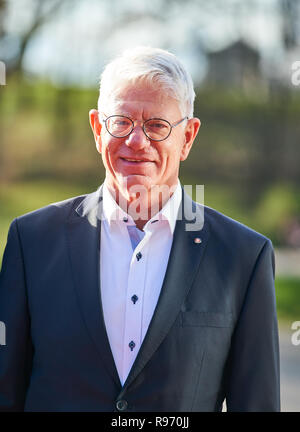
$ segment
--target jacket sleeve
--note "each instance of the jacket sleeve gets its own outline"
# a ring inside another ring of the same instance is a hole
[[[5,344],[0,345],[0,411],[22,411],[24,406],[26,391],[30,377],[33,350],[30,335],[30,320],[27,302],[24,261],[23,262],[22,250],[18,228],[17,219],[12,222],[9,230],[7,243],[3,257],[2,268],[0,274],[0,320],[5,331]]]
[[[237,324],[234,333],[227,365],[226,386],[226,403],[228,411],[280,411],[280,382],[279,359],[278,325],[277,321],[274,282],[274,253],[271,242],[267,240],[261,250],[254,267]]]

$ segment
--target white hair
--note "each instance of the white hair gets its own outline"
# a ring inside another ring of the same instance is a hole
[[[163,49],[140,46],[125,51],[119,56],[107,64],[101,75],[100,86],[100,93],[98,101],[98,110],[100,111],[108,101],[116,97],[124,84],[136,84],[140,81],[148,83],[152,86],[165,91],[168,95],[179,102],[179,106],[183,116],[193,117],[193,113],[195,94],[191,77],[182,64],[175,55]]]

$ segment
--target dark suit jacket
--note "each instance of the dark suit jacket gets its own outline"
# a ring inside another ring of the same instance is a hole
[[[0,320],[6,324],[6,345],[0,346],[0,409],[5,411],[14,410],[39,411],[176,411],[220,411],[225,397],[228,411],[275,411],[280,410],[278,337],[274,288],[274,260],[271,242],[263,236],[210,208],[205,207],[204,224],[198,231],[187,231],[185,218],[177,221],[167,270],[158,303],[147,333],[135,362],[123,387],[120,383],[105,328],[100,298],[99,251],[100,237],[101,187],[97,192],[48,206],[13,220],[10,228],[0,276]],[[190,198],[184,193],[184,203],[191,203]],[[194,209],[200,210],[200,205],[193,203]],[[203,242],[194,243],[195,237],[200,238]]]

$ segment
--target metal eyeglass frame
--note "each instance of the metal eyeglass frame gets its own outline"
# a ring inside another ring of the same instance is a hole
[[[171,133],[173,128],[174,128],[184,121],[184,120],[189,119],[188,116],[186,116],[180,120],[179,121],[172,124],[168,121],[164,119],[160,118],[151,118],[143,122],[142,128],[145,135],[148,139],[152,141],[159,142],[165,140],[169,137]],[[134,121],[130,118],[126,116],[122,115],[112,115],[104,119],[102,119],[105,125],[106,129],[109,134],[115,138],[124,138],[130,135],[132,132],[135,126]],[[156,139],[150,138],[147,134],[145,130],[145,123],[152,120],[160,120],[165,122],[168,123],[168,124],[170,128],[169,132],[167,136],[161,139]],[[130,132],[125,135],[121,136],[117,136],[112,134],[108,129],[106,122],[113,117],[122,117],[127,119],[131,121],[132,125]]]

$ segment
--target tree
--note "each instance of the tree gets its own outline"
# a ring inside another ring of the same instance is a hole
[[[9,34],[5,27],[5,21],[9,13],[11,2],[6,0],[0,0],[0,45],[10,44],[14,49],[11,50],[13,56],[7,60],[3,59],[7,67],[7,76],[21,71],[23,58],[27,47],[30,40],[38,29],[46,22],[53,18],[61,9],[66,3],[70,3],[70,0],[39,0],[25,1],[28,5],[28,10],[30,11],[31,15],[28,25],[23,27],[22,31],[15,34]],[[20,19],[23,17],[20,13]],[[72,6],[74,6],[74,0]]]

